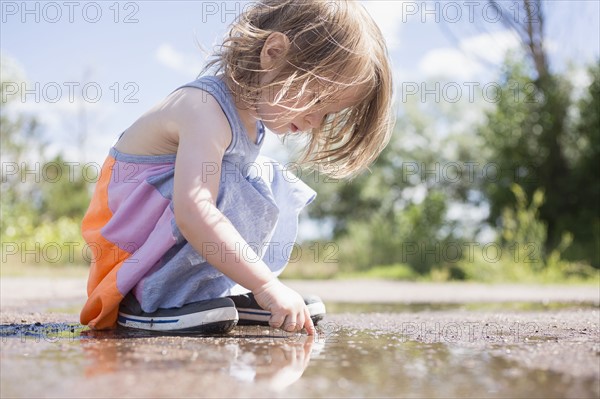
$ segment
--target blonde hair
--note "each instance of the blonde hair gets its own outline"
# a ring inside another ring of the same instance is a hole
[[[362,5],[355,1],[283,0],[262,0],[244,11],[230,27],[222,45],[218,48],[199,76],[216,66],[216,73],[222,72],[231,91],[245,103],[256,104],[262,91],[279,88],[277,102],[287,95],[298,100],[303,94],[316,90],[316,96],[304,107],[288,109],[295,111],[303,111],[318,104],[334,101],[341,90],[363,84],[369,87],[357,105],[326,116],[321,126],[311,130],[300,161],[332,177],[340,178],[356,174],[372,163],[389,142],[394,123],[392,100],[393,89],[391,68],[384,39],[379,29]],[[267,38],[274,32],[284,33],[290,41],[289,50],[278,65],[272,69],[281,68],[277,77],[264,88],[258,84],[260,74],[268,71],[261,69],[260,54]]]

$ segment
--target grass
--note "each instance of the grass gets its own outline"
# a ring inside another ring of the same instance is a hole
[[[320,279],[378,279],[400,281],[436,282],[456,281],[461,279],[452,278],[452,272],[447,269],[435,268],[426,274],[420,275],[414,272],[408,265],[402,264],[382,265],[363,270],[346,270],[339,264],[330,265],[317,263],[298,262],[294,264],[290,264],[282,274],[282,279],[305,279],[309,280]],[[481,268],[479,274],[474,274],[462,281],[493,283],[532,284],[557,284],[580,285],[593,285],[600,286],[600,270],[588,271],[587,275],[575,274],[569,275],[568,273],[551,270],[543,272],[535,272],[520,265],[504,265],[505,267]]]
[[[42,263],[38,264],[7,262],[0,264],[0,278],[11,277],[32,277],[55,278],[84,278],[88,276],[89,268],[87,265],[75,264],[67,264],[63,265]]]
[[[298,261],[290,261],[281,275],[281,279],[301,279],[306,280],[329,279],[339,278],[340,270],[340,266],[338,262],[329,262],[299,259]]]
[[[367,278],[392,280],[415,281],[422,279],[422,277],[418,276],[409,266],[402,264],[394,264],[390,265],[381,265],[362,271],[353,271],[343,272],[339,274],[339,277],[344,278]]]
[[[401,281],[443,282],[452,280],[449,271],[442,269],[435,269],[424,275],[417,274],[408,266],[404,264],[381,265],[364,270],[349,271],[344,269],[340,263],[336,262],[330,263],[301,260],[294,262],[290,262],[281,276],[282,279],[318,280],[323,279],[379,279]],[[577,275],[565,277],[564,273],[535,273],[531,271],[521,269],[518,280],[513,270],[517,264],[504,270],[495,270],[489,274],[481,273],[481,278],[473,276],[465,281],[496,283],[506,283],[592,285],[600,286],[600,270],[596,270],[590,275],[584,277]],[[89,266],[80,264],[34,264],[26,263],[6,262],[0,264],[0,278],[11,277],[75,278],[87,278],[89,270]]]

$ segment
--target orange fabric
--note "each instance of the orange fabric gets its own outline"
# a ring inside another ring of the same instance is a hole
[[[124,296],[118,290],[116,284],[116,275],[119,268],[122,264],[122,261],[111,271],[107,277],[103,279],[97,287],[88,295],[88,299],[81,312],[80,317],[81,323],[88,326],[93,329],[106,329],[115,327],[118,315],[118,311],[119,305]]]
[[[130,254],[104,238],[101,234],[101,230],[112,217],[108,202],[108,187],[110,183],[115,159],[109,156],[104,164],[90,205],[82,222],[82,234],[89,246],[92,253],[92,259],[87,288],[88,299],[81,312],[80,317],[81,324],[86,324],[95,329],[111,328],[115,326],[118,315],[118,306],[124,296],[118,291],[116,276],[119,269]]]

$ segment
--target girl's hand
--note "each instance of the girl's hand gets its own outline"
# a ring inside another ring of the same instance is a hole
[[[271,312],[271,317],[269,323],[271,327],[278,328],[291,332],[300,330],[305,327],[307,332],[310,336],[316,332],[308,309],[303,299],[298,293],[281,283],[277,278],[274,278],[257,289],[253,291],[254,297],[257,302],[262,308]]]

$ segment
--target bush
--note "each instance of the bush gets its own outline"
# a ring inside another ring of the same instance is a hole
[[[491,259],[482,251],[475,251],[472,258],[461,260],[458,266],[463,270],[467,279],[488,282],[542,282],[551,283],[568,281],[573,282],[583,281],[598,277],[598,272],[591,265],[578,262],[570,262],[563,259],[562,254],[571,244],[573,236],[569,233],[564,233],[560,244],[548,256],[544,253],[547,237],[547,226],[539,219],[539,208],[544,204],[544,194],[540,189],[536,190],[529,205],[526,194],[520,186],[513,184],[511,190],[516,200],[515,209],[505,208],[502,213],[502,228],[499,241],[492,243],[498,249],[499,255]]]

